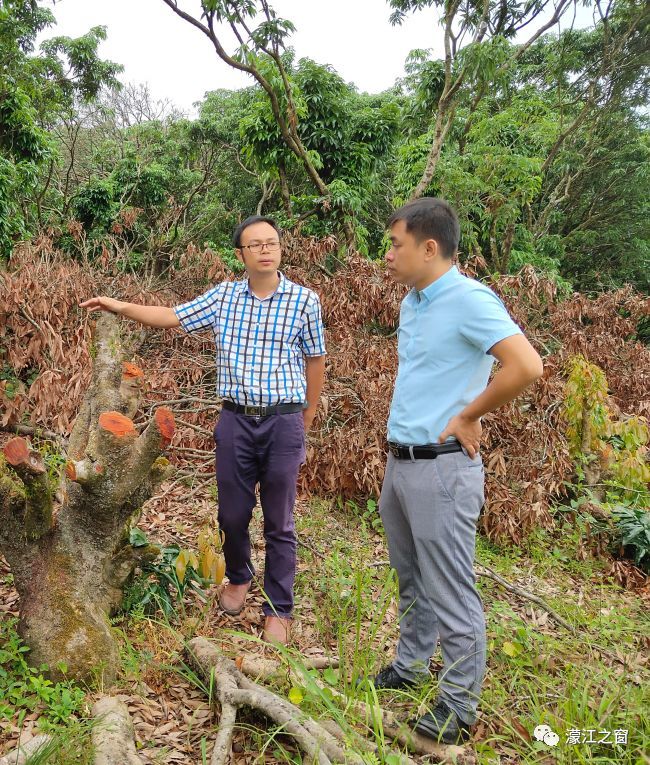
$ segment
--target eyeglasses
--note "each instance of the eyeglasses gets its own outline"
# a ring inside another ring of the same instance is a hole
[[[278,241],[272,241],[270,242],[256,243],[249,245],[241,245],[241,249],[249,249],[251,253],[256,254],[261,252],[265,246],[269,252],[277,252],[280,248],[282,244]]]

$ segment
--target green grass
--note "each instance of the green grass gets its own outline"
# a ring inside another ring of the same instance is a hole
[[[60,727],[51,733],[53,740],[28,759],[25,765],[93,765],[93,750],[91,741],[92,721],[73,719],[64,727]]]
[[[650,639],[650,619],[642,599],[605,580],[602,560],[576,560],[577,535],[565,530],[561,533],[536,532],[518,546],[501,546],[479,537],[476,558],[512,583],[536,593],[572,625],[574,633],[557,624],[542,608],[506,591],[489,578],[478,578],[488,622],[488,665],[474,740],[479,765],[526,765],[530,763],[648,765],[642,754],[650,745],[648,674],[645,657]],[[396,579],[387,565],[385,541],[372,503],[334,505],[316,500],[297,518],[300,566],[296,584],[297,619],[311,631],[310,643],[340,657],[340,667],[319,672],[308,669],[297,650],[282,650],[283,657],[300,681],[290,681],[286,672],[268,684],[276,691],[299,699],[301,709],[317,718],[334,718],[347,734],[349,748],[361,754],[366,765],[397,765],[396,748],[384,730],[377,706],[392,710],[401,719],[409,719],[433,704],[437,692],[436,668],[441,663],[439,654],[432,660],[430,681],[408,692],[376,692],[371,684],[356,680],[371,676],[391,660],[398,633]],[[163,684],[180,676],[211,699],[215,693],[182,659],[181,644],[197,627],[209,623],[207,607],[193,600],[177,620],[149,616],[141,609],[121,618],[123,682],[145,682],[153,671]],[[75,697],[70,726],[62,724],[63,687],[51,692],[52,697],[35,699],[44,725],[58,736],[59,753],[44,761],[62,765],[84,762],[89,726],[84,720],[83,702]],[[302,763],[299,750],[284,733],[257,714],[241,712],[237,740],[248,760]],[[23,654],[14,636],[8,643],[13,664],[5,662],[5,676],[26,685],[31,675],[20,663]],[[560,736],[556,747],[534,739],[533,730],[544,723]],[[247,638],[256,652],[260,641],[243,633],[233,633],[233,649],[240,653]],[[203,736],[195,763],[209,763],[211,741]],[[357,743],[359,731],[376,743],[377,753],[364,752]],[[613,745],[613,731],[627,731],[627,744]],[[591,730],[595,742],[569,743],[572,730],[582,740]],[[355,701],[366,702],[367,715],[355,707]],[[0,635],[5,652],[10,631]],[[597,743],[608,732],[607,743]]]
[[[576,560],[576,536],[568,534],[554,536],[538,530],[522,546],[502,547],[480,537],[477,546],[477,560],[518,585],[533,592],[539,583],[541,597],[575,628],[573,634],[546,616],[546,623],[538,627],[532,622],[531,605],[543,622],[545,613],[539,607],[504,591],[493,580],[480,579],[488,623],[488,669],[481,700],[481,716],[476,745],[479,763],[619,763],[637,765],[650,742],[648,672],[641,663],[626,669],[616,658],[636,657],[642,652],[650,635],[650,620],[641,600],[602,579],[604,563],[597,559]],[[311,598],[318,617],[315,624],[324,643],[335,638],[344,662],[337,688],[351,694],[350,677],[373,672],[391,658],[397,627],[382,593],[389,591],[395,597],[387,569],[367,567],[376,558],[377,538],[344,513],[337,513],[333,524],[318,518],[318,508],[303,524],[315,524],[328,533],[328,552],[303,581],[301,598]],[[430,684],[413,694],[379,694],[388,708],[405,713],[431,703],[437,687],[434,676]],[[581,730],[581,739],[592,729],[595,740],[605,737],[600,731],[627,730],[627,745],[568,743],[571,731]],[[539,724],[548,724],[561,738],[555,748],[533,739],[533,731]],[[310,563],[317,563],[308,549],[300,551]],[[353,612],[361,616],[359,628],[352,617]],[[349,595],[353,572],[357,583]],[[339,527],[334,539],[331,526]]]

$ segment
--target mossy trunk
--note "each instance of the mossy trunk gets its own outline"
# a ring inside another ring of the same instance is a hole
[[[174,423],[170,411],[159,408],[144,432],[138,434],[130,417],[135,413],[142,374],[130,364],[124,364],[117,318],[104,314],[97,323],[92,383],[83,403],[70,439],[64,496],[61,506],[54,506],[47,471],[40,455],[30,449],[24,438],[14,438],[6,445],[0,458],[0,549],[10,565],[19,595],[20,613],[19,630],[30,650],[28,657],[33,665],[47,664],[53,677],[66,676],[89,681],[110,681],[117,671],[119,652],[108,618],[121,603],[123,588],[138,563],[157,554],[155,546],[133,548],[129,543],[128,531],[145,500],[149,498],[168,471],[168,461],[159,455],[172,438]]]

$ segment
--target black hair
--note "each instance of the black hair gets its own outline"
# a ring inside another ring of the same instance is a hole
[[[452,259],[457,253],[460,237],[460,227],[457,214],[453,207],[443,199],[431,197],[422,197],[409,202],[394,212],[387,223],[389,228],[402,219],[405,223],[407,232],[413,235],[418,242],[428,239],[434,239],[441,247],[442,255],[448,259]]]
[[[281,231],[273,218],[258,215],[254,215],[247,218],[236,227],[233,234],[233,241],[234,247],[239,249],[241,246],[241,237],[245,229],[250,226],[260,222],[264,222],[272,226],[280,237]]]

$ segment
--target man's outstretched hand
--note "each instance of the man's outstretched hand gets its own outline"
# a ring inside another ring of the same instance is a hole
[[[104,311],[113,313],[140,323],[146,326],[162,328],[172,328],[180,326],[180,322],[173,308],[162,306],[152,306],[120,301],[106,296],[99,296],[87,300],[80,304],[80,308],[85,308],[91,311]]]
[[[455,437],[465,449],[470,458],[474,459],[479,450],[482,431],[482,426],[479,419],[474,420],[465,418],[460,414],[452,417],[439,437],[439,443],[443,443],[451,436]]]
[[[101,310],[117,314],[119,314],[121,308],[124,304],[122,302],[109,297],[100,296],[98,297],[94,297],[80,304],[80,308],[85,308],[90,311]]]

